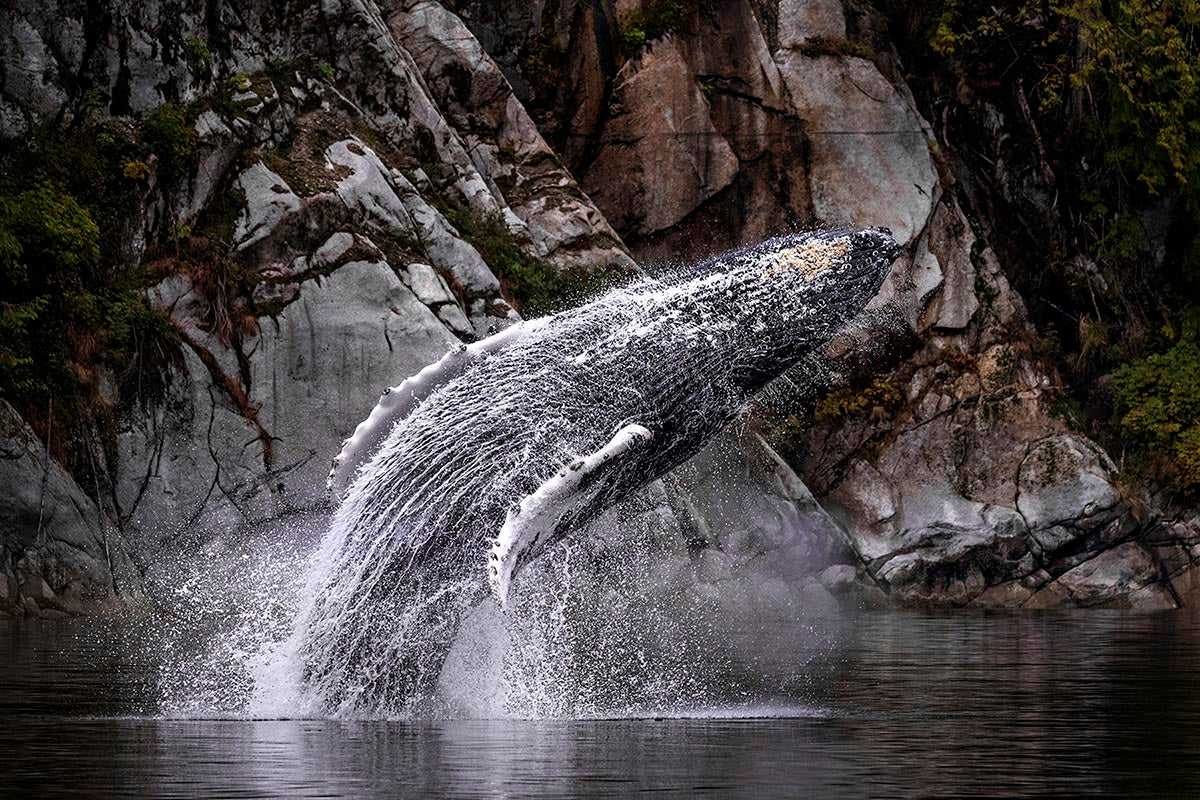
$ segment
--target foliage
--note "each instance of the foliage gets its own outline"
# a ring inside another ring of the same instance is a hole
[[[205,72],[209,72],[214,64],[213,56],[210,49],[205,41],[196,37],[189,37],[186,42],[189,49],[192,61],[199,70]]]
[[[887,375],[877,376],[866,388],[859,389],[852,387],[833,390],[818,402],[814,410],[814,420],[819,421],[842,419],[876,407],[893,410],[903,402],[903,396],[897,386],[892,383]]]
[[[1200,311],[1192,309],[1181,316],[1177,324],[1165,326],[1162,334],[1168,345],[1161,351],[1123,365],[1114,371],[1114,387],[1120,424],[1135,440],[1148,448],[1172,455],[1174,461],[1160,465],[1158,471],[1182,488],[1193,489],[1200,487]]]
[[[0,305],[0,394],[49,389],[44,371],[62,372],[68,362],[62,351],[67,319],[54,320],[51,312],[81,306],[82,266],[98,256],[100,233],[94,221],[74,198],[44,181],[24,189],[8,186],[0,196]]]
[[[1045,312],[1038,320],[1063,346],[1046,357],[1072,376],[1067,398],[1094,415],[1085,427],[1128,455],[1145,473],[1191,487],[1200,479],[1195,410],[1191,406],[1197,343],[1190,320],[1200,315],[1194,296],[1200,280],[1200,3],[1194,0],[1026,0],[1001,5],[979,0],[946,0],[931,4],[882,0],[909,67],[915,66],[939,86],[937,103],[955,103],[967,112],[957,118],[987,146],[989,107],[1005,115],[1005,138],[1036,173],[1046,195],[1041,217],[1033,207],[1018,211],[1016,218],[1031,228],[1027,250],[1042,253],[1028,274],[1027,299]],[[1114,373],[1114,402],[1096,396],[1092,383],[1108,372]],[[1152,255],[1146,220],[1159,219]],[[1026,183],[1016,164],[1009,165],[1016,183]]]
[[[113,396],[106,387],[131,389],[121,395],[144,401],[162,389],[166,371],[179,360],[176,333],[163,313],[150,306],[134,276],[123,266],[125,224],[144,192],[152,154],[181,172],[190,167],[180,161],[189,156],[188,136],[177,130],[183,116],[178,107],[148,116],[144,126],[113,120],[67,128],[52,127],[35,132],[27,141],[0,156],[0,395],[25,411],[54,405],[53,449],[70,462],[67,433],[74,427],[110,413]]]
[[[552,15],[544,12],[542,24],[536,36],[530,42],[520,60],[520,70],[522,75],[530,84],[536,101],[545,103],[557,93],[559,79],[566,56],[566,48],[559,39],[554,28]]]
[[[621,40],[625,54],[630,55],[635,53],[648,42],[653,41],[677,30],[682,23],[687,0],[646,0],[641,6],[626,17],[621,32]]]
[[[633,25],[622,32],[621,39],[625,53],[634,53],[644,46],[647,40],[647,36],[644,30],[640,26]]]
[[[619,282],[624,276],[622,272],[599,265],[588,272],[564,271],[545,261],[529,255],[509,230],[503,219],[497,215],[480,216],[457,206],[440,205],[439,209],[464,239],[474,246],[500,281],[503,293],[519,312],[530,317],[553,313],[579,304]]]
[[[333,83],[336,75],[334,68],[329,64],[325,62],[319,62],[316,67],[316,71],[318,78],[328,83]]]
[[[1200,157],[1200,55],[1195,42],[1200,29],[1200,4],[1192,0],[1115,0],[1028,0],[1014,4],[994,5],[960,0],[943,3],[943,12],[929,38],[932,50],[952,59],[960,75],[969,80],[983,80],[1003,74],[1024,79],[1043,123],[1065,119],[1073,90],[1084,90],[1096,105],[1098,121],[1087,133],[1102,150],[1103,164],[1125,189],[1136,183],[1151,194],[1196,180]]]
[[[147,116],[142,125],[142,142],[159,157],[159,171],[165,181],[176,180],[189,172],[198,144],[198,135],[194,126],[194,121],[189,110],[173,103],[164,103]]]

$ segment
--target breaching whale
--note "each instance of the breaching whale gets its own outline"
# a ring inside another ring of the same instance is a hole
[[[900,249],[886,229],[799,232],[728,253],[659,279],[646,278],[576,309],[513,326],[485,340],[464,345],[387,392],[335,459],[329,487],[342,502],[323,542],[296,634],[306,690],[321,713],[387,715],[411,713],[430,697],[463,613],[490,593],[503,604],[520,567],[610,506],[686,461],[731,422],[752,396],[808,353],[827,342],[876,295]]]

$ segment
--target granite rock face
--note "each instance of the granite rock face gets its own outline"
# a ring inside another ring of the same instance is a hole
[[[139,596],[140,581],[125,540],[115,524],[45,450],[33,432],[7,402],[0,400],[0,503],[0,611],[0,616],[22,615],[45,616],[112,611]]]
[[[1120,486],[1109,456],[1051,414],[1057,377],[1045,371],[1029,344],[1037,337],[980,220],[973,223],[933,130],[917,108],[881,19],[866,5],[842,0],[734,2],[696,8],[685,6],[644,44],[632,37],[652,4],[640,1],[524,6],[507,14],[491,14],[484,3],[456,0],[456,10],[494,55],[550,140],[639,259],[669,259],[750,241],[799,225],[885,225],[907,249],[882,292],[851,333],[788,377],[809,395],[833,391],[799,427],[784,423],[779,409],[762,409],[764,431],[795,466],[853,556],[826,574],[837,586],[852,583],[905,605],[1125,605],[1150,608],[1182,604],[1193,581],[1190,523],[1156,523],[1145,502]]]
[[[435,3],[360,2],[208,5],[169,0],[147,4],[109,3],[102,8],[17,2],[0,11],[6,46],[0,61],[0,137],[17,137],[54,116],[68,121],[86,113],[141,115],[166,102],[196,105],[197,153],[190,173],[166,184],[152,174],[147,197],[132,226],[130,255],[170,274],[149,291],[151,302],[166,312],[184,345],[161,400],[123,416],[112,463],[104,464],[116,525],[152,569],[158,554],[236,528],[328,504],[323,488],[329,460],[386,387],[396,384],[461,342],[484,337],[519,319],[497,273],[469,238],[483,234],[551,270],[635,269],[623,243],[548,147],[493,62],[454,15]],[[211,242],[199,258],[165,258],[154,242],[201,230]],[[0,541],[24,549],[28,526],[23,518]]]
[[[746,426],[763,434],[721,442],[641,497],[639,509],[660,523],[664,551],[695,592],[778,608],[793,603],[1022,606],[1105,605],[1158,608],[1198,601],[1196,522],[1160,519],[1117,481],[1109,457],[1050,413],[1055,382],[1030,347],[1032,326],[982,223],[940,155],[936,136],[918,109],[878,16],[860,2],[777,0],[684,4],[662,31],[632,35],[649,2],[346,0],[198,4],[189,0],[90,5],[15,1],[0,9],[0,140],[18,137],[50,119],[144,114],[163,103],[195,104],[198,150],[189,173],[168,181],[155,173],[128,238],[130,261],[153,262],[164,276],[148,293],[179,334],[183,352],[162,399],[126,414],[104,467],[104,511],[58,467],[48,468],[20,420],[9,423],[13,492],[0,517],[0,608],[93,609],[136,594],[137,577],[121,541],[147,566],[172,547],[321,506],[328,461],[381,392],[459,343],[486,336],[519,318],[512,255],[567,273],[636,269],[634,262],[681,260],[810,225],[888,225],[906,249],[887,284],[852,330],[787,378],[790,386],[751,411]],[[155,245],[182,231],[205,231],[218,246],[175,264]],[[56,515],[43,515],[42,497],[54,497]]]

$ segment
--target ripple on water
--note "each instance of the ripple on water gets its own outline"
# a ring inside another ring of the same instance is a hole
[[[153,671],[140,649],[121,646],[121,633],[75,623],[0,624],[0,753],[0,797],[18,796],[18,786],[38,797],[77,797],[82,788],[104,797],[621,797],[647,791],[665,797],[1130,796],[1200,797],[1200,618],[1187,613],[1149,614],[1089,612],[1069,614],[869,614],[856,619],[822,658],[808,660],[806,686],[764,702],[714,702],[600,719],[388,721],[273,720],[171,720],[142,716],[152,696],[144,681]]]

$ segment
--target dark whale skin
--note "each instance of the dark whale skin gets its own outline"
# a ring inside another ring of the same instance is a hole
[[[875,297],[900,249],[884,228],[791,234],[727,253],[658,280],[647,279],[581,307],[529,325],[499,348],[473,359],[400,418],[353,479],[322,548],[310,589],[312,597],[297,626],[306,689],[319,713],[382,716],[412,715],[427,704],[463,613],[487,594],[490,569],[495,587],[497,537],[519,535],[508,566],[514,571],[555,541],[690,458],[727,425],[762,387],[834,336]],[[546,496],[568,498],[539,517],[526,500],[557,480],[575,483],[572,490]],[[584,459],[609,447],[596,466]],[[519,514],[541,526],[533,535]],[[619,432],[634,433],[611,446]]]

